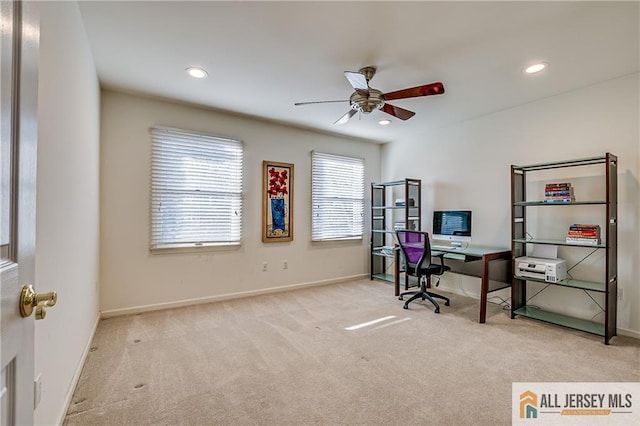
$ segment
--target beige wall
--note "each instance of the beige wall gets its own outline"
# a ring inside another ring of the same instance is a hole
[[[42,386],[42,399],[35,412],[35,423],[41,425],[50,425],[60,423],[65,413],[67,403],[73,389],[74,379],[82,367],[81,362],[94,331],[98,312],[99,222],[99,85],[76,2],[42,2],[40,7],[41,23],[41,38],[39,84],[37,180],[36,287],[38,291],[58,291],[58,304],[50,309],[45,321],[36,321],[35,334],[35,375],[41,374]]]
[[[639,104],[639,79],[637,74],[609,81],[453,125],[432,129],[431,133],[414,140],[399,141],[386,145],[383,151],[383,179],[390,180],[406,176],[423,178],[423,219],[427,230],[431,231],[431,217],[433,209],[469,209],[473,211],[473,244],[510,247],[510,164],[522,165],[597,156],[609,151],[619,156],[618,175],[618,257],[619,287],[623,289],[624,300],[618,302],[618,328],[640,338],[640,289],[638,285],[640,240],[637,233],[640,225]],[[556,287],[546,291],[535,303],[560,311],[567,309],[588,318],[599,313],[586,295]],[[538,225],[539,231],[558,223],[562,234],[568,225],[583,220],[603,220],[603,209],[595,213],[588,208],[580,214],[570,208],[553,208],[553,218]],[[479,287],[476,279],[449,274],[441,280],[445,289],[477,295]],[[603,166],[597,171],[590,171],[580,178],[599,184]],[[578,185],[575,194],[591,191],[589,185]],[[596,256],[581,267],[603,261]],[[585,173],[574,169],[565,169],[577,173]]]
[[[275,288],[323,282],[368,274],[368,236],[356,242],[312,243],[310,233],[311,180],[310,171],[312,150],[365,158],[365,184],[379,179],[381,145],[297,129],[244,117],[108,91],[102,91],[101,140],[101,310],[110,313],[132,312],[147,306],[171,306],[194,299],[215,300],[239,294],[250,294]],[[153,124],[199,131],[242,140],[244,145],[244,172],[243,241],[241,247],[179,254],[150,254],[149,249],[149,200],[150,142],[149,129]],[[262,203],[262,160],[286,162],[295,164],[294,213],[294,241],[287,243],[261,243]],[[268,262],[268,272],[262,272],[262,262]],[[288,270],[283,268],[284,260],[288,260]],[[370,195],[365,191],[367,204]]]

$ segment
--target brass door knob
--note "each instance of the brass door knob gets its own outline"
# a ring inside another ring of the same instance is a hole
[[[36,293],[31,285],[25,285],[22,289],[20,301],[20,313],[22,317],[29,317],[33,311],[34,307],[36,309],[36,313],[35,317],[37,321],[46,318],[46,312],[45,308],[54,306],[57,301],[57,292],[40,293]]]

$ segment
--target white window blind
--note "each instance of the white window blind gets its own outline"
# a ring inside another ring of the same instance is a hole
[[[213,245],[240,244],[242,228],[242,196],[243,148],[241,142],[184,130],[160,127],[152,127],[151,132],[152,140],[151,183],[151,249],[194,247]]]
[[[364,159],[314,152],[312,154],[312,240],[317,241],[362,238],[363,230],[364,195]]]

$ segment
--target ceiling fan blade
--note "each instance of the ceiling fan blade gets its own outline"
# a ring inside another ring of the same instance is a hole
[[[357,72],[345,71],[344,74],[345,76],[356,91],[362,92],[366,94],[369,90],[368,82],[364,74]]]
[[[342,124],[343,124],[349,121],[349,119],[353,117],[357,112],[356,110],[352,109],[351,109],[333,124],[337,125]]]
[[[300,102],[293,104],[296,106],[306,105],[313,104],[330,103],[349,102],[349,100],[330,100],[328,101],[318,101],[304,102]]]
[[[408,98],[415,97],[434,95],[439,95],[444,93],[445,91],[443,84],[439,82],[429,84],[401,90],[383,94],[385,100],[391,100]]]
[[[385,103],[381,109],[385,112],[402,120],[406,120],[414,116],[416,113],[402,108]]]

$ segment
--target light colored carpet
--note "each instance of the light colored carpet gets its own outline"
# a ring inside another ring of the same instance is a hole
[[[436,315],[428,302],[413,303],[406,311],[385,282],[364,280],[243,299],[101,320],[64,424],[69,425],[187,425],[511,425],[511,382],[640,382],[640,342],[620,335],[605,346],[601,337],[521,318],[512,321],[500,305],[489,305],[486,325],[477,323],[478,300],[451,294],[452,304]],[[395,317],[354,331],[345,328],[388,316]]]

